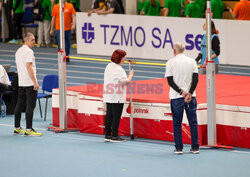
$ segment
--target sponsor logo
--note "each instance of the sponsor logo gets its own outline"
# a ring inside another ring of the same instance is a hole
[[[103,111],[105,110],[101,107],[98,107],[97,110],[99,111]]]
[[[94,26],[93,28],[91,23],[84,23],[84,26],[82,28],[82,38],[84,39],[85,43],[93,43],[91,42],[95,39]]]
[[[164,113],[164,116],[169,117],[167,116],[172,116],[172,113]]]
[[[134,113],[147,114],[149,114],[149,110],[148,109],[136,108],[134,109]]]
[[[150,42],[153,48],[160,48],[164,49],[168,45],[170,45],[173,49],[173,42],[174,40],[172,36],[172,31],[170,28],[166,28],[160,29],[162,28],[155,27],[151,29],[150,33],[145,29],[141,26],[130,26],[116,25],[100,24],[100,29],[103,29],[104,45],[125,46],[133,46],[142,47],[146,44]],[[185,40],[185,49],[188,50],[200,50],[202,37],[204,37],[200,34],[187,34],[184,36]],[[146,35],[151,34],[150,38]],[[147,41],[147,39],[151,39],[151,41]]]

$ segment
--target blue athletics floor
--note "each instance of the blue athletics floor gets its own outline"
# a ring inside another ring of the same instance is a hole
[[[47,121],[42,120],[37,106],[35,110],[33,125],[34,129],[43,133],[42,137],[31,137],[17,136],[13,135],[14,115],[9,115],[4,118],[0,118],[0,177],[237,177],[250,177],[250,149],[245,149],[237,148],[233,151],[220,149],[208,149],[202,148],[199,154],[189,154],[190,145],[184,145],[184,155],[177,155],[173,154],[174,146],[172,142],[160,141],[154,141],[143,139],[136,139],[132,141],[126,136],[127,141],[123,143],[114,143],[104,142],[104,137],[100,135],[86,134],[77,132],[61,133],[56,134],[51,131],[47,131],[46,127],[52,123],[52,118],[51,99],[48,108]],[[103,74],[106,63],[95,62],[79,60],[72,60],[67,66],[67,82],[68,86],[79,85],[83,85],[89,82],[103,83]],[[39,85],[42,85],[43,76],[47,74],[58,74],[57,57],[56,48],[34,48],[36,59],[38,74]],[[135,66],[135,80],[158,78],[164,77],[165,67],[157,66]],[[11,64],[11,71],[16,71],[14,60],[14,54],[19,45],[8,45],[0,43],[0,60],[1,64]],[[234,66],[222,65],[220,68],[220,73],[236,75],[241,75],[250,76],[250,68],[246,66]],[[22,116],[22,127],[26,128],[24,114]],[[77,55],[75,49],[72,49],[72,56],[82,56],[84,55]],[[44,102],[42,100],[42,106],[44,112]],[[92,57],[96,58],[96,56],[84,56],[85,57]],[[110,57],[100,57],[108,59]],[[163,61],[153,61],[163,63]],[[129,68],[125,65],[125,69]]]

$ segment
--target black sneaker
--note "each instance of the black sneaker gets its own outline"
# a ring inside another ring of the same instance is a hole
[[[190,153],[197,154],[199,154],[199,149],[197,148],[191,148],[190,151]]]
[[[107,135],[105,135],[104,141],[110,142],[111,138],[111,136]]]
[[[110,141],[111,142],[123,142],[127,141],[119,136],[115,136],[117,137],[112,137]]]
[[[180,154],[178,155],[183,154],[183,151],[179,149],[175,149],[174,152],[174,154]]]

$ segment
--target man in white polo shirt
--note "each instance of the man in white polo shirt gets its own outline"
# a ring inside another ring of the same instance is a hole
[[[171,109],[173,120],[174,136],[175,146],[176,148],[174,152],[176,154],[182,154],[183,145],[182,140],[182,129],[181,131],[183,115],[184,110],[185,110],[189,122],[191,134],[191,138],[192,144],[190,151],[191,152],[196,154],[199,153],[198,135],[197,118],[196,112],[197,106],[195,90],[198,82],[198,71],[196,62],[194,59],[187,57],[183,54],[184,48],[181,43],[176,43],[173,47],[175,57],[169,60],[166,65],[166,70],[165,77],[167,77],[168,83],[170,85],[170,89],[169,96],[171,100]]]
[[[32,128],[33,116],[34,109],[36,105],[37,94],[39,87],[36,76],[36,69],[34,53],[32,49],[30,48],[34,47],[35,42],[35,38],[33,34],[31,33],[27,33],[24,37],[24,45],[18,49],[15,55],[16,62],[18,75],[19,86],[18,95],[18,99],[17,104],[15,110],[15,125],[14,134],[23,134],[27,136],[40,136],[43,134],[37,132]],[[26,131],[21,128],[20,124],[21,118],[21,114],[24,109],[25,108],[26,108],[25,112],[26,118]]]

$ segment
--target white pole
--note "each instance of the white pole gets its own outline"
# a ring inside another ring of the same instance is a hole
[[[207,80],[207,125],[208,141],[208,145],[211,146],[217,145],[217,141],[216,124],[216,106],[215,87],[215,64],[211,59],[211,51],[212,47],[211,36],[211,1],[209,0],[207,2],[206,22],[207,44],[207,57],[208,61],[207,63],[206,70],[207,76],[206,74]]]
[[[58,52],[58,66],[59,84],[59,119],[60,128],[62,129],[66,129],[67,127],[67,120],[66,93],[66,67],[65,48],[65,42],[64,23],[64,5],[63,0],[60,0],[59,8],[60,14],[60,49]]]
[[[133,106],[132,97],[132,93],[131,89],[132,91],[132,86],[130,82],[129,86],[130,92],[129,90],[130,94],[130,111],[131,109],[130,114],[130,137],[132,141],[134,138],[134,133],[133,118]],[[131,62],[129,62],[129,73],[131,70]]]

